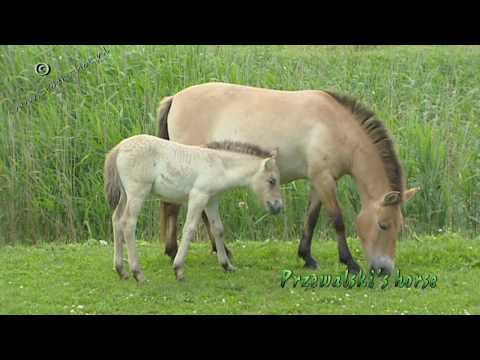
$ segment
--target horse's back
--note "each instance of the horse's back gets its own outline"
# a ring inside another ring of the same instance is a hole
[[[284,180],[307,177],[308,167],[308,153],[311,152],[312,136],[323,139],[323,146],[331,148],[328,144],[332,125],[338,113],[339,107],[332,97],[325,92],[313,90],[285,91],[222,83],[207,83],[186,88],[174,96],[168,119],[168,129],[171,140],[185,144],[198,145],[214,141],[228,140],[253,143],[268,148],[280,148],[279,164]]]

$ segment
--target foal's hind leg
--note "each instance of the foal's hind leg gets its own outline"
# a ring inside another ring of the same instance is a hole
[[[224,229],[223,224],[220,217],[218,209],[218,200],[212,200],[207,206],[205,210],[206,216],[212,230],[212,232],[216,245],[218,261],[225,271],[234,271],[235,269],[230,262],[226,247],[224,241]]]
[[[144,275],[139,262],[135,238],[135,233],[138,216],[143,206],[144,201],[150,190],[143,185],[138,185],[134,191],[127,192],[127,202],[120,221],[123,231],[124,237],[128,250],[128,258],[130,270],[131,270],[135,279],[139,282],[145,281]]]
[[[124,268],[123,259],[123,255],[124,235],[119,221],[120,219],[119,209],[118,206],[112,217],[113,230],[114,244],[114,267],[121,279],[128,279],[129,275],[127,271]]]
[[[346,240],[345,228],[342,213],[336,197],[336,183],[334,178],[330,174],[322,173],[314,179],[313,183],[314,187],[318,194],[320,200],[324,205],[334,225],[337,236],[337,242],[340,262],[346,265],[350,273],[357,273],[360,271],[360,267],[356,261],[354,260],[352,256]]]
[[[311,250],[312,239],[316,224],[317,224],[321,207],[321,203],[318,196],[313,186],[310,193],[310,198],[303,230],[303,235],[299,245],[298,252],[298,256],[304,259],[306,268],[314,269],[318,269],[318,263],[312,255]]]
[[[202,219],[204,223],[207,230],[208,235],[211,242],[212,248],[212,252],[218,253],[217,252],[216,241],[214,236],[212,233],[211,228],[206,212],[202,212]],[[227,247],[225,244],[225,250],[227,255],[229,259],[232,259],[233,254],[231,252]]]

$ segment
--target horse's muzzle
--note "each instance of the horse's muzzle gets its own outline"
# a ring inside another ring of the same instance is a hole
[[[282,201],[278,200],[274,200],[276,201],[267,201],[267,205],[269,210],[271,214],[276,215],[280,213],[283,208],[283,204]]]
[[[374,258],[370,265],[370,269],[372,269],[379,275],[390,275],[393,273],[394,267],[394,263],[389,257],[385,256],[382,256]]]

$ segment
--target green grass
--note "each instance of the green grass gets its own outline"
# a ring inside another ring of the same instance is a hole
[[[155,112],[161,98],[173,94],[190,85],[211,81],[221,81],[280,89],[331,89],[354,96],[376,111],[392,133],[408,176],[408,185],[422,187],[406,210],[409,233],[432,234],[440,229],[459,232],[470,238],[477,236],[480,224],[480,100],[480,49],[475,46],[124,46],[106,46],[110,53],[98,63],[88,66],[73,77],[17,112],[17,105],[28,99],[102,50],[92,46],[0,46],[0,208],[0,244],[27,244],[56,241],[82,242],[90,238],[111,239],[110,213],[103,196],[102,166],[106,152],[122,139],[140,133],[155,133]],[[227,229],[235,229],[228,238],[258,240],[270,238],[295,239],[299,237],[308,200],[308,183],[300,181],[283,186],[287,207],[281,217],[263,217],[264,213],[251,194],[242,190],[233,191],[222,199],[221,210]],[[350,237],[354,235],[353,219],[359,208],[359,198],[352,181],[346,177],[340,182],[339,195]],[[158,200],[150,200],[139,221],[139,229],[146,239],[156,238],[159,231]],[[35,63],[49,63],[53,71],[47,76],[41,77],[34,73]],[[332,229],[322,214],[316,235],[332,236]],[[237,206],[242,200],[248,204],[248,209]]]
[[[466,239],[453,233],[435,236],[417,237],[399,242],[397,265],[403,274],[417,275],[429,274],[438,276],[437,287],[422,290],[390,287],[382,290],[378,281],[373,288],[359,288],[347,289],[294,287],[289,281],[284,289],[280,287],[281,269],[291,269],[296,273],[313,274],[302,268],[302,262],[296,258],[297,243],[288,241],[245,242],[237,241],[230,243],[237,272],[225,273],[217,263],[216,256],[210,253],[209,243],[193,243],[187,260],[186,281],[182,283],[176,281],[169,261],[157,243],[138,241],[140,257],[148,282],[138,285],[133,279],[120,281],[112,267],[112,245],[104,246],[93,240],[80,244],[44,244],[37,246],[4,246],[0,252],[0,314],[480,314],[480,288],[477,283],[480,276],[480,239]],[[345,269],[337,261],[336,243],[332,240],[322,241],[315,240],[313,250],[322,265],[317,274],[341,275]],[[358,239],[349,239],[353,254],[365,269]]]

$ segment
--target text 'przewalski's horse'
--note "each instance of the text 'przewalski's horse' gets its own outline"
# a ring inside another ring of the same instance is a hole
[[[158,194],[162,200],[177,204],[189,203],[180,248],[173,261],[175,274],[178,280],[184,279],[184,267],[190,241],[194,235],[201,216],[204,211],[215,242],[219,262],[226,271],[234,271],[224,245],[223,226],[218,209],[219,197],[223,192],[236,187],[249,186],[261,200],[266,209],[277,215],[284,205],[281,196],[279,171],[276,163],[277,149],[270,153],[256,146],[243,143],[225,141],[211,143],[204,147],[190,146],[164,140],[148,135],[137,135],[122,141],[108,153],[105,163],[105,191],[108,203],[114,211],[112,218],[114,239],[114,267],[122,279],[128,278],[128,273],[123,266],[123,244],[127,244],[129,265],[134,277],[138,281],[144,281],[144,276],[139,263],[135,240],[135,231],[138,217],[145,200],[150,193]]]
[[[360,268],[352,256],[346,241],[345,228],[341,209],[336,198],[336,184],[341,177],[349,173],[354,179],[360,194],[362,208],[357,218],[357,231],[370,266],[389,273],[394,269],[396,241],[403,224],[401,208],[416,192],[416,188],[406,190],[402,168],[394,149],[393,142],[382,122],[370,111],[351,98],[330,92],[313,90],[295,91],[281,91],[221,83],[210,83],[189,87],[162,101],[159,110],[159,137],[185,144],[198,145],[223,139],[251,143],[267,148],[279,148],[278,166],[283,184],[298,179],[309,179],[311,183],[310,199],[302,237],[297,254],[304,259],[306,267],[317,268],[317,261],[311,256],[311,241],[322,203],[333,223],[337,234],[339,258],[351,272],[358,272]],[[180,206],[170,203],[164,203],[162,212],[168,225],[163,235],[166,239],[166,253],[173,258],[177,251],[176,226]]]

